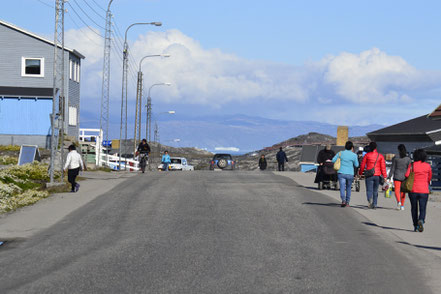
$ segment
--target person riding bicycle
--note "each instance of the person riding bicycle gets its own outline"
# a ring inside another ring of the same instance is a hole
[[[144,160],[141,165],[142,172],[144,173],[145,169],[145,165],[146,163],[145,161],[148,156],[149,155],[151,150],[149,144],[148,144],[146,139],[143,139],[139,145],[137,150],[136,155],[140,154],[140,162],[142,158]]]

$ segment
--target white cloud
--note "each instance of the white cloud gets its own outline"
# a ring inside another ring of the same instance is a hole
[[[300,103],[313,109],[319,105],[325,109],[337,105],[353,105],[352,109],[357,109],[357,105],[364,105],[368,103],[391,103],[413,104],[418,97],[420,104],[424,97],[420,99],[418,93],[438,91],[441,79],[441,72],[431,72],[419,70],[407,63],[402,57],[389,55],[379,49],[375,48],[357,54],[344,52],[336,56],[328,56],[319,61],[307,63],[301,66],[294,66],[262,61],[250,60],[216,49],[205,49],[197,41],[177,30],[170,30],[163,32],[152,32],[139,36],[135,42],[129,44],[132,70],[129,75],[129,109],[134,104],[136,85],[134,81],[140,59],[145,55],[165,53],[171,54],[171,58],[148,58],[143,62],[144,89],[157,82],[171,82],[173,87],[155,87],[152,93],[153,100],[177,103],[207,105],[214,107],[239,102],[243,105],[252,105],[264,101],[274,101],[275,105],[288,105],[283,107],[295,107]],[[82,92],[83,102],[95,107],[99,106],[101,94],[103,39],[86,29],[81,32],[72,29],[66,33],[67,45],[78,50],[87,57],[83,62],[82,77]],[[111,79],[111,100],[115,114],[119,108],[121,93],[121,55],[117,49],[112,52]],[[338,110],[335,120],[353,115],[353,113],[345,114]]]

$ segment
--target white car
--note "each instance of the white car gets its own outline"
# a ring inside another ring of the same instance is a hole
[[[168,169],[171,170],[190,171],[194,171],[194,166],[188,164],[188,162],[186,158],[182,157],[171,157],[171,162],[169,165]],[[163,164],[161,164],[158,166],[158,170],[163,170]]]

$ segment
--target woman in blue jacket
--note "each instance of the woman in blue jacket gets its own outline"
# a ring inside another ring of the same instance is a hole
[[[340,188],[340,194],[342,201],[341,207],[349,206],[350,199],[351,195],[351,190],[352,184],[354,177],[355,168],[359,167],[359,163],[357,155],[353,152],[354,148],[352,141],[347,141],[345,145],[345,150],[340,152],[336,154],[332,160],[335,163],[340,156],[341,165],[338,171],[338,177]]]

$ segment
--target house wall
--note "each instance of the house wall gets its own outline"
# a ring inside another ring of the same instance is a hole
[[[41,40],[17,31],[0,23],[0,86],[11,87],[36,88],[53,88],[53,62],[54,46]],[[0,101],[0,135],[21,135],[41,135],[46,136],[50,134],[50,117],[48,114],[52,113],[52,99],[23,99],[19,100],[16,96],[14,99],[8,97]],[[65,81],[64,86],[65,90],[64,92],[66,100],[64,112],[66,114],[65,129],[68,136],[78,137],[79,129],[80,83],[70,79],[69,73],[71,69],[69,65],[70,58],[80,64],[82,59],[68,51],[64,51],[64,57],[65,66],[64,75]],[[26,77],[22,76],[22,57],[37,58],[44,58],[44,77]],[[69,115],[69,106],[77,107],[77,126],[70,126],[68,121]]]
[[[1,86],[20,87],[45,87],[49,88],[53,86],[53,46],[42,41],[19,32],[0,24],[0,82]],[[44,77],[22,77],[21,73],[22,63],[22,57],[44,58]]]

